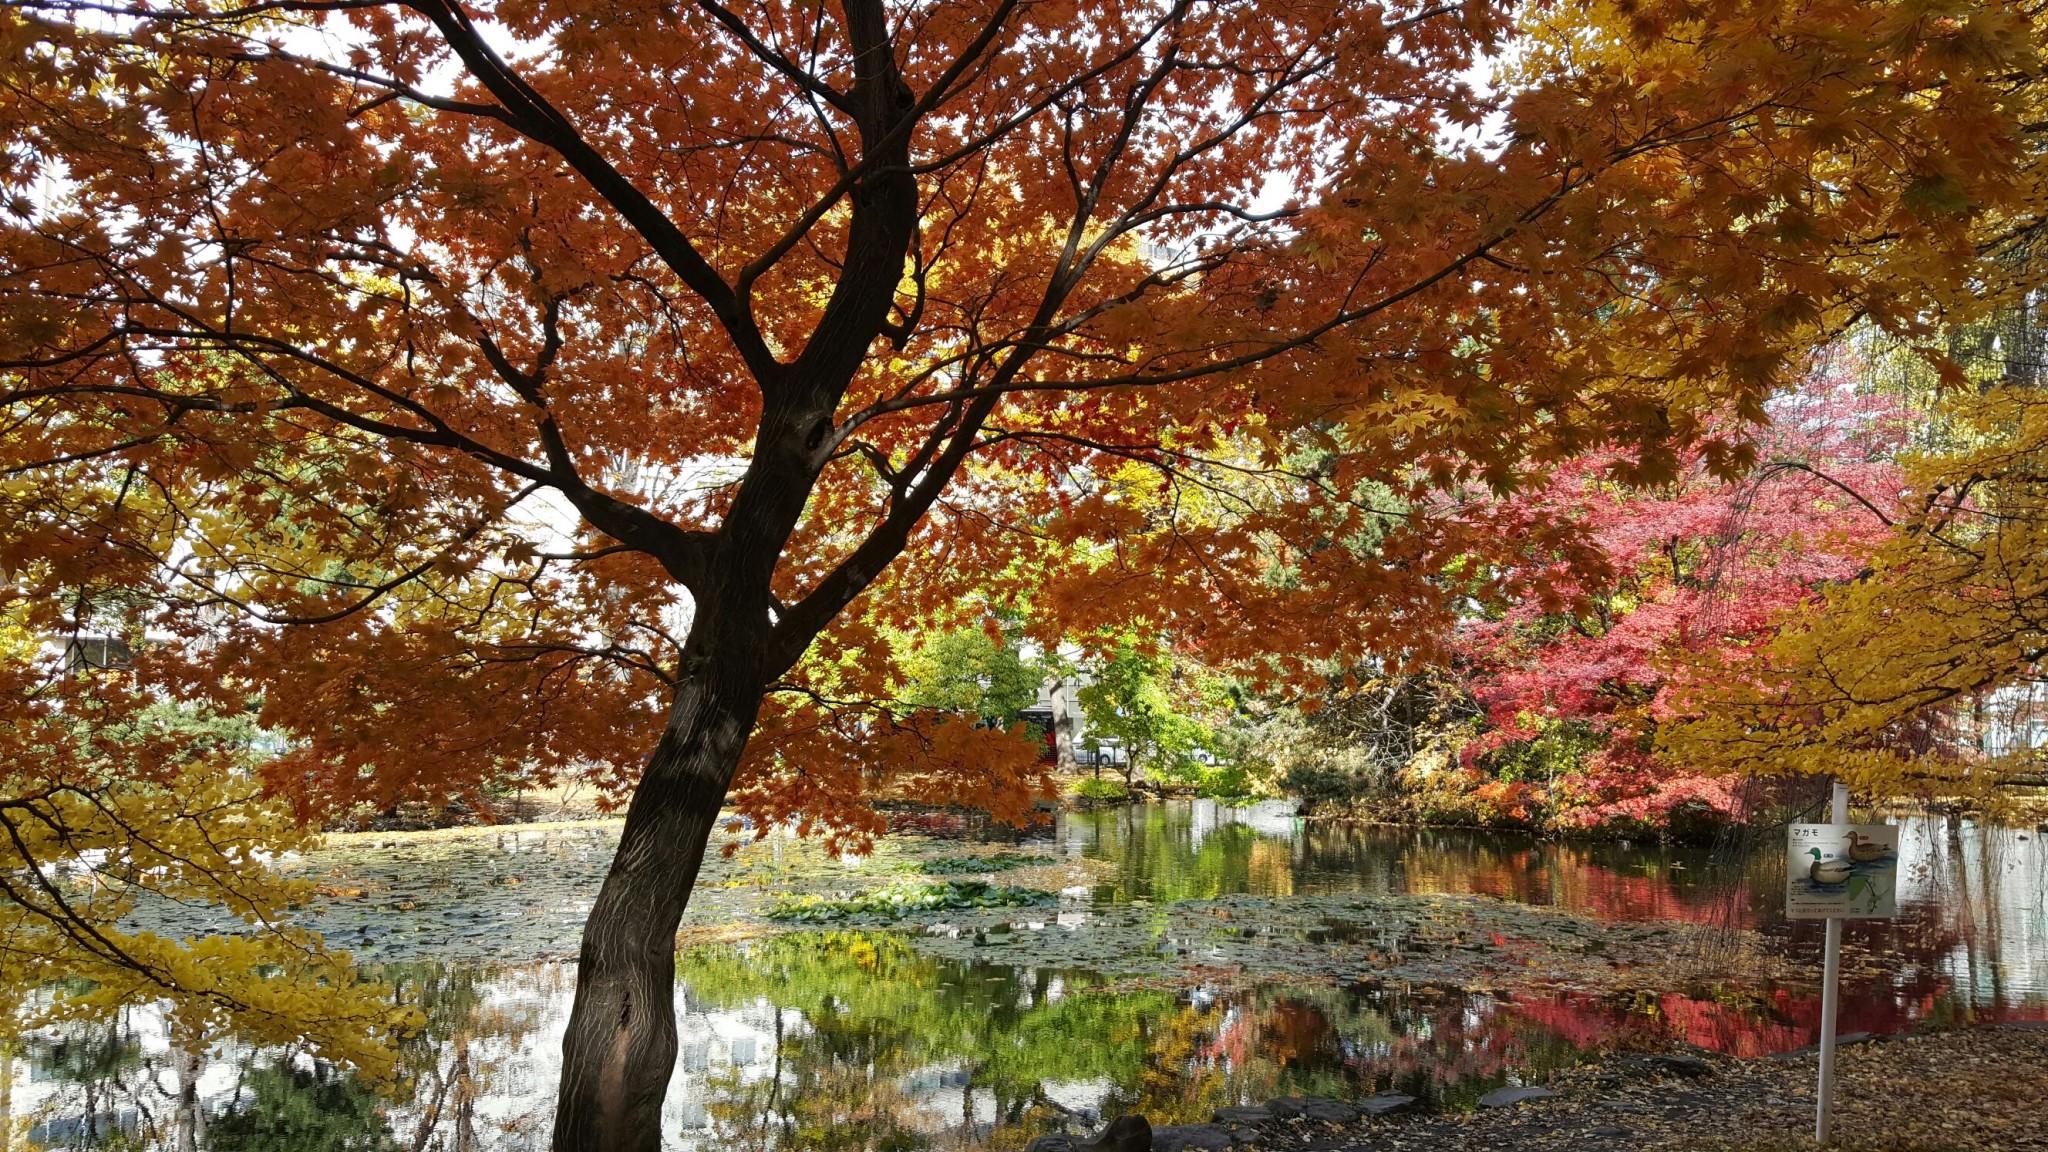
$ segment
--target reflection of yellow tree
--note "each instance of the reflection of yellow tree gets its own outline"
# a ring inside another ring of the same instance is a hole
[[[1247,873],[1251,887],[1247,890],[1264,895],[1277,896],[1294,895],[1295,866],[1291,844],[1287,841],[1266,837],[1258,837],[1250,841],[1247,852]]]
[[[1130,1109],[1158,1122],[1186,1122],[1206,1120],[1217,1106],[1230,1103],[1224,1071],[1217,1061],[1202,1058],[1204,1051],[1211,1047],[1224,1013],[1219,1009],[1199,1010],[1188,1005],[1153,1022],[1148,1032],[1144,1070],[1137,1087],[1137,1097]]]
[[[884,1149],[895,1152],[932,1147],[930,1139],[918,1132],[915,1116],[918,1100],[903,1091],[888,1074],[906,1071],[900,1067],[863,1067],[844,1062],[832,1062],[809,1069],[800,1092],[784,1093],[778,1083],[744,1080],[736,1070],[712,1077],[706,1086],[717,1094],[707,1112],[721,1124],[721,1146],[743,1150],[798,1149],[820,1152]]]

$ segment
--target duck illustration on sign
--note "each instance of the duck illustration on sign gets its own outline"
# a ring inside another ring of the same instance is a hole
[[[1816,885],[1829,886],[1842,884],[1850,878],[1854,865],[1850,860],[1826,857],[1819,847],[1808,849],[1813,861],[1808,867],[1808,879]]]
[[[1787,916],[1792,919],[1857,918],[1888,918],[1896,915],[1897,827],[1888,825],[1795,824],[1788,827]]]

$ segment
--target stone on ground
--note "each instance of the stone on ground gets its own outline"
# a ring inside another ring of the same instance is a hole
[[[1366,1115],[1376,1117],[1407,1108],[1415,1102],[1416,1098],[1411,1096],[1397,1093],[1380,1093],[1357,1102],[1357,1107]]]
[[[1350,1123],[1359,1118],[1359,1110],[1341,1101],[1320,1097],[1282,1097],[1267,1101],[1265,1108],[1273,1117],[1286,1118],[1300,1117],[1331,1123]]]
[[[1063,1135],[1038,1136],[1027,1148],[1027,1152],[1154,1152],[1153,1130],[1143,1116],[1124,1116],[1114,1120],[1093,1138],[1080,1138]]]
[[[1482,1096],[1478,1102],[1482,1107],[1493,1108],[1506,1108],[1523,1102],[1555,1098],[1557,1093],[1547,1088],[1528,1086],[1522,1087],[1505,1087],[1494,1090]]]
[[[1152,1130],[1151,1152],[1226,1152],[1234,1146],[1230,1131],[1222,1125],[1213,1123],[1176,1126],[1163,1126]]]

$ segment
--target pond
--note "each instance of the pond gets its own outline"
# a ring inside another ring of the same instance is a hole
[[[1000,846],[894,836],[867,860],[841,861],[780,835],[708,864],[678,958],[681,1049],[663,1123],[673,1149],[1019,1148],[1035,1133],[1135,1109],[1159,1121],[1204,1119],[1215,1107],[1289,1094],[1355,1097],[1391,1088],[1451,1110],[1504,1083],[1536,1082],[1598,1050],[1690,1044],[1748,1057],[1799,1047],[1815,1036],[1820,924],[1782,920],[1783,849],[1736,856],[1639,844],[1558,844],[1498,834],[1357,827],[1301,821],[1280,807],[1184,802],[1063,815],[1042,837]],[[156,1009],[139,1005],[112,1022],[38,1034],[0,1059],[12,1134],[57,1147],[521,1150],[545,1147],[559,1039],[573,990],[575,938],[616,830],[600,824],[408,837],[349,837],[303,862],[326,892],[307,922],[381,971],[430,1021],[405,1050],[406,1085],[384,1095],[299,1053],[251,1049],[223,1036],[200,1051],[177,1049]],[[2034,832],[1919,819],[1905,829],[1899,919],[1850,925],[1842,1030],[1883,1033],[1996,1018],[2048,1018],[2048,855]],[[883,911],[853,898],[980,877],[987,888],[1041,892],[1030,904]]]

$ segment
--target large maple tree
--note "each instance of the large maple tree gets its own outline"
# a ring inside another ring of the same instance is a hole
[[[2039,19],[2021,4],[1742,0],[1522,7],[1484,0],[1374,4],[1224,0],[761,3],[12,0],[0,11],[1,301],[0,549],[25,626],[53,630],[121,619],[169,638],[137,661],[160,692],[233,704],[259,691],[264,722],[294,737],[267,780],[311,817],[361,799],[469,791],[508,774],[596,776],[631,797],[615,860],[586,925],[554,1134],[558,1149],[653,1149],[674,1049],[673,935],[723,803],[858,838],[876,827],[863,801],[886,788],[1019,813],[1037,769],[1016,741],[876,706],[895,678],[887,637],[907,625],[959,624],[961,590],[1030,586],[1034,606],[1079,631],[1142,624],[1274,677],[1310,673],[1323,658],[1415,659],[1475,594],[1473,560],[1508,546],[1485,516],[1443,512],[1432,494],[1470,484],[1511,487],[1528,465],[1606,446],[1623,480],[1668,477],[1685,449],[1725,473],[1750,460],[1739,433],[1815,333],[1859,315],[1909,331],[1971,282],[1985,215],[2031,179],[2023,103]]]

